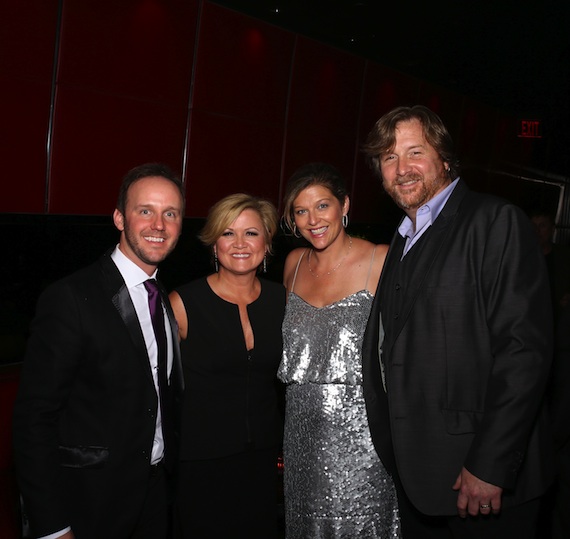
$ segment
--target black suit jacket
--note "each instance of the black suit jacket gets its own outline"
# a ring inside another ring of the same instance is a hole
[[[39,299],[23,366],[20,386],[15,406],[14,423],[14,442],[18,479],[33,534],[41,536],[71,525],[78,538],[126,537],[141,508],[147,485],[158,403],[143,335],[133,304],[121,274],[108,253],[96,263],[50,286]],[[170,379],[176,409],[181,401],[182,381],[177,326],[167,298],[162,292],[171,324],[175,354]]]
[[[553,426],[555,445],[555,449],[560,456],[565,455],[565,459],[570,463],[570,416],[570,393],[569,389],[570,379],[570,307],[565,307],[561,312],[557,325],[553,366],[550,379],[549,396]],[[566,465],[566,470],[570,470],[570,466]],[[567,477],[570,471],[566,471]]]
[[[409,280],[387,290],[388,276],[397,271],[401,253],[393,248],[399,242],[397,231],[392,243],[372,309],[363,345],[364,390],[371,432],[376,448],[388,467],[395,465],[408,497],[421,512],[430,515],[456,515],[457,494],[452,487],[463,466],[479,478],[506,489],[503,498],[505,506],[521,503],[542,494],[552,479],[550,434],[541,403],[551,361],[552,341],[551,314],[546,268],[528,219],[518,208],[497,198],[472,192],[460,181],[426,237],[419,260],[411,269]],[[382,352],[387,388],[387,400],[382,386],[378,348],[378,327],[383,301],[388,301],[390,294],[404,294],[401,312],[381,312],[387,330]]]

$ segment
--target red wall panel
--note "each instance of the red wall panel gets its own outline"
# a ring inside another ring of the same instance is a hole
[[[143,162],[161,159],[180,171],[182,165],[198,6],[198,1],[178,0],[131,0],[118,3],[113,0],[86,0],[79,2],[67,0],[64,4],[54,133],[53,154],[50,182],[50,212],[91,214],[112,211],[117,193],[117,184],[128,169]]]
[[[365,76],[363,84],[363,103],[361,117],[361,136],[365,137],[374,124],[381,116],[395,107],[403,105],[410,106],[418,103],[420,80],[372,62],[367,62]]]
[[[80,89],[67,86],[58,90],[58,95],[53,142],[54,150],[50,188],[50,213],[67,214],[110,214],[114,209],[119,186],[122,178],[129,169],[141,163],[154,161],[165,162],[180,173],[183,151],[187,110],[182,104],[176,106],[154,101],[141,102],[128,96],[103,94],[87,89]]]
[[[374,223],[388,222],[392,223],[398,220],[401,212],[383,190],[380,179],[369,168],[363,155],[359,150],[376,122],[382,115],[397,106],[416,104],[418,99],[419,80],[402,74],[374,63],[367,62],[363,86],[363,98],[359,123],[358,152],[356,159],[354,186],[352,196],[352,217],[354,221]]]
[[[462,164],[468,167],[475,163],[479,166],[486,167],[492,159],[494,150],[491,143],[495,127],[496,115],[495,111],[489,107],[470,99],[466,98],[464,102],[463,113],[461,118],[460,131],[456,140],[456,144],[457,152],[460,157]]]
[[[329,162],[337,167],[347,179],[350,189],[354,165],[358,120],[361,98],[361,90],[365,61],[361,58],[306,38],[298,37],[291,83],[291,93],[287,126],[285,161],[284,170],[286,179],[300,166],[309,162],[320,161]]]
[[[46,149],[50,103],[50,86],[47,82],[43,83],[0,77],[1,94],[6,105],[3,111],[0,132],[0,159],[3,163],[2,196],[0,196],[0,212],[43,213],[45,205],[47,159]]]
[[[283,125],[248,121],[239,118],[217,115],[201,111],[194,111],[192,117],[191,138],[187,185],[187,217],[205,217],[212,204],[227,195],[238,192],[244,192],[267,198],[278,205]]]
[[[57,16],[57,0],[20,0],[0,2],[0,96],[3,107],[0,135],[0,159],[3,165],[2,195],[0,199],[0,212],[43,212],[44,208],[47,161],[46,148],[50,106],[50,85],[52,74]]]
[[[440,86],[432,84],[423,80],[420,84],[418,99],[417,103],[426,106],[438,114],[446,126],[456,144],[457,144],[460,128],[461,117],[464,100],[462,95],[452,92]]]
[[[294,40],[293,34],[258,20],[206,2],[201,17],[194,95],[192,105],[194,109],[204,110],[217,114],[246,118],[250,121],[261,121],[265,123],[283,122],[285,117],[289,78]]]
[[[205,2],[200,25],[196,65],[188,155],[187,190],[187,216],[203,218],[213,203],[227,194],[242,191],[268,198],[278,204],[286,107],[295,35],[257,20]]]
[[[194,47],[198,0],[123,0],[119,3],[115,0],[65,0],[64,4],[59,76],[59,84],[95,89],[100,92],[130,96],[146,100],[166,102],[187,102],[191,64]]]
[[[0,138],[0,155],[6,165],[0,211],[41,213],[108,214],[113,210],[119,180],[129,168],[144,161],[165,161],[180,172],[184,164],[189,199],[187,216],[204,217],[211,204],[225,194],[241,190],[263,195],[278,203],[287,178],[300,164],[321,159],[335,164],[347,178],[352,200],[351,219],[379,224],[396,215],[378,180],[367,167],[359,148],[376,120],[393,106],[423,103],[440,113],[453,134],[464,164],[482,166],[504,159],[528,164],[539,145],[516,138],[511,122],[500,121],[497,112],[451,92],[204,0],[17,0],[0,0],[0,96],[5,107]],[[54,67],[57,71],[52,133],[48,131]],[[59,54],[55,62],[59,4],[62,9]],[[46,144],[52,134],[51,154]]]

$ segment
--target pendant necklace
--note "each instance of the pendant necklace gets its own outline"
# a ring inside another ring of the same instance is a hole
[[[333,268],[325,273],[325,275],[330,275],[338,269],[344,261],[350,252],[352,245],[352,238],[349,234],[349,245],[348,249],[346,253],[337,265]],[[308,268],[310,273],[317,278],[324,274],[320,275],[314,272],[311,267],[310,262],[313,249],[311,249],[308,256]]]

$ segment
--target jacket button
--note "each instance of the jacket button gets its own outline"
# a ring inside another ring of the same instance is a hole
[[[395,285],[395,290],[398,291],[401,289],[401,285],[399,283]]]

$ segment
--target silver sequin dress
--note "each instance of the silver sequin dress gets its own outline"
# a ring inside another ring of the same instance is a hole
[[[361,355],[362,340],[373,298],[366,289],[322,308],[317,308],[307,303],[292,291],[289,295],[283,327],[284,351],[278,377],[287,384],[284,450],[284,478],[287,539],[400,538],[400,529],[395,489],[391,478],[384,468],[373,447],[368,427],[362,388]]]

